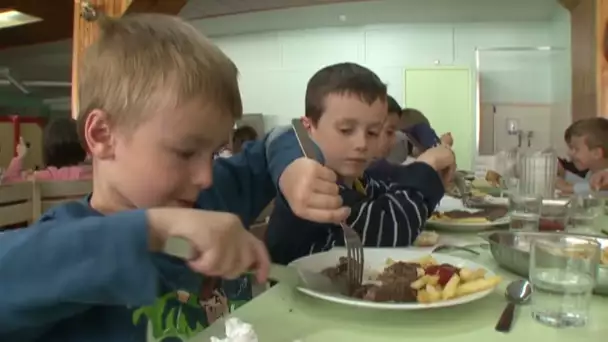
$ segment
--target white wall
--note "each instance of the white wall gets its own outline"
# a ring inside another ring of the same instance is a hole
[[[475,47],[546,46],[553,44],[554,22],[531,22],[455,24],[416,24],[334,28],[293,31],[283,31],[218,38],[214,41],[234,60],[241,72],[241,89],[246,113],[264,113],[267,117],[267,127],[288,123],[289,118],[303,114],[306,82],[318,68],[334,63],[348,61],[359,63],[372,69],[388,84],[390,93],[402,104],[404,103],[404,72],[406,68],[417,68],[432,67],[437,61],[442,65],[464,66],[475,70]],[[513,59],[511,68],[516,71],[496,73],[491,77],[494,83],[511,85],[507,87],[494,87],[483,93],[485,97],[498,101],[509,102],[523,94],[528,96],[528,101],[547,103],[552,101],[550,64],[536,61],[534,67],[529,66],[530,61]],[[530,70],[537,70],[534,77],[530,77]]]
[[[552,137],[553,145],[559,153],[566,153],[566,146],[563,140],[563,133],[571,121],[572,76],[571,55],[570,14],[566,9],[560,7],[556,11],[555,15],[551,23],[552,27],[551,30],[552,44],[564,48],[563,52],[555,53],[551,64],[552,88],[553,108],[551,124]]]

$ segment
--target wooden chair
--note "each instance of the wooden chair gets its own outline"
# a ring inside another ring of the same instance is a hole
[[[67,201],[80,199],[92,192],[92,180],[72,180],[70,181],[34,181],[34,219],[36,220],[45,212],[57,205]]]
[[[4,228],[15,228],[17,224],[25,226],[32,221],[34,211],[33,210],[33,183],[28,181],[19,182],[0,185],[0,231]]]

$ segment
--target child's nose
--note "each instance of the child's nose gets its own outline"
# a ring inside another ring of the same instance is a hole
[[[202,189],[206,189],[210,187],[212,185],[213,181],[213,174],[211,166],[210,165],[205,167],[204,167],[199,170],[195,171],[193,178],[193,183],[198,187]]]

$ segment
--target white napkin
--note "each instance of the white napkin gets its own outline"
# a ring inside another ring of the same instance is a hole
[[[225,328],[226,338],[211,337],[211,342],[258,342],[258,338],[251,324],[246,323],[237,318],[230,318],[225,321]]]

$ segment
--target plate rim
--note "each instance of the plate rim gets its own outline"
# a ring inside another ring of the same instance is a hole
[[[498,285],[495,287],[469,295],[448,300],[431,303],[409,303],[379,302],[367,301],[328,293],[324,293],[300,286],[296,286],[296,290],[310,297],[336,304],[369,309],[384,310],[394,310],[411,311],[432,309],[450,307],[469,303],[483,298],[491,294],[495,290]],[[457,259],[472,264],[473,267],[485,269],[487,276],[497,276],[496,272],[485,266],[475,261],[455,256],[439,253],[431,253],[424,251],[411,249],[407,248],[397,248],[400,250],[419,255],[420,257],[430,255],[434,257],[439,256],[439,258],[447,257],[453,259]],[[292,261],[289,266],[298,268],[300,263],[304,260],[313,256],[321,254],[333,254],[336,250],[341,249],[346,250],[343,248],[335,248],[328,251],[306,256]],[[389,250],[393,248],[364,248],[364,253],[367,251]]]

